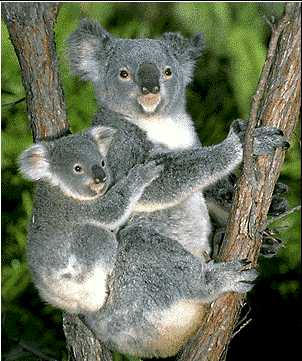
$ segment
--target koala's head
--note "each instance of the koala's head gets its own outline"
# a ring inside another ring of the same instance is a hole
[[[56,140],[47,142],[43,142],[33,145],[22,153],[19,159],[20,171],[25,178],[35,181],[44,181],[54,186],[58,186],[64,194],[78,200],[89,200],[104,194],[108,188],[111,182],[111,175],[106,162],[106,156],[115,131],[111,128],[100,126],[91,128],[85,132],[60,138]]]
[[[185,87],[190,82],[195,62],[200,55],[203,45],[203,36],[199,33],[191,38],[187,39],[177,33],[164,33],[160,39],[122,39],[114,37],[96,23],[88,20],[83,20],[78,28],[68,39],[70,61],[73,72],[85,80],[91,80],[94,84],[98,101],[109,108],[124,115],[137,116],[146,116],[173,112],[179,105],[183,105]]]

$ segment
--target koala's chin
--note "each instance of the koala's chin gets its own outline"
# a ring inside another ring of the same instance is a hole
[[[161,96],[158,92],[158,94],[152,94],[142,95],[138,96],[137,101],[145,113],[154,113],[157,109],[159,105],[161,102]]]
[[[88,201],[93,200],[104,195],[108,189],[108,184],[106,183],[101,183],[97,184],[93,183],[90,183],[85,189],[80,192],[77,190],[66,187],[65,188],[63,184],[59,184],[62,192],[65,196],[70,197],[76,200],[81,201]]]
[[[108,184],[106,182],[97,184],[94,182],[92,182],[89,186],[89,187],[93,194],[94,192],[94,197],[92,198],[96,198],[100,196],[103,196],[106,192],[108,188]]]

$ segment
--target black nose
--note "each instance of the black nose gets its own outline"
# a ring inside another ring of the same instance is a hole
[[[140,89],[142,89],[142,93],[145,95],[149,94],[150,92],[154,94],[157,94],[159,92],[160,88],[159,86],[154,86],[151,90],[148,88],[144,86]]]
[[[150,92],[154,94],[158,93],[160,90],[159,77],[160,79],[160,73],[158,69],[154,64],[144,63],[139,66],[139,68],[137,74],[137,82],[140,86],[143,94],[149,94]]]
[[[95,183],[98,184],[106,181],[106,174],[104,170],[101,166],[97,165],[93,165],[92,168],[92,173],[94,180]]]

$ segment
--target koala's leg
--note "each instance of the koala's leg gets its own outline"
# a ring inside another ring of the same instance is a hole
[[[246,267],[250,264],[244,260],[234,260],[236,261],[225,262],[221,262],[215,263],[213,260],[207,263],[204,269],[205,285],[207,292],[205,292],[205,296],[208,300],[208,302],[212,302],[214,300],[222,294],[226,292],[234,292],[243,293],[247,292],[251,290],[253,286],[253,282],[257,277],[257,273],[255,269],[249,269]]]
[[[224,235],[232,202],[236,181],[236,176],[233,174],[219,181],[212,186],[208,188],[203,192],[211,218],[212,228],[212,246],[213,252],[212,257],[214,257],[218,254]],[[277,216],[287,211],[288,209],[288,202],[286,198],[286,194],[288,191],[288,186],[280,182],[277,182],[274,189],[273,194],[272,201],[268,212],[268,216]],[[267,228],[263,233],[263,239],[260,251],[260,255],[269,258],[276,256],[281,248],[283,247],[283,242],[279,239],[271,236],[271,231]]]
[[[66,242],[66,247],[62,252],[58,252],[54,248],[52,256],[57,267],[48,264],[48,271],[39,276],[40,281],[37,285],[40,291],[41,296],[48,302],[57,307],[65,310],[71,313],[89,312],[98,310],[105,302],[107,298],[107,287],[108,277],[112,271],[113,266],[115,259],[117,244],[115,237],[112,233],[91,225],[75,225],[67,236],[68,240],[62,238],[61,242]],[[61,262],[56,262],[59,257]]]
[[[131,225],[122,230],[118,235],[119,248],[107,302],[103,308],[95,314],[90,314],[85,317],[87,323],[97,336],[111,348],[120,352],[141,357],[166,357],[175,354],[192,334],[196,331],[202,319],[204,303],[211,301],[223,293],[229,291],[245,292],[251,289],[251,284],[243,283],[254,280],[256,275],[254,270],[244,270],[245,264],[239,261],[227,263],[201,263],[199,259],[188,252],[176,241],[162,236],[154,231],[147,225]]]

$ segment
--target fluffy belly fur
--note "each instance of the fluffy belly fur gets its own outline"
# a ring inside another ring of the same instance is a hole
[[[115,332],[114,336],[106,338],[107,334],[101,339],[107,341],[109,345],[114,345],[114,349],[122,353],[141,358],[144,357],[148,358],[153,357],[167,357],[175,355],[192,335],[194,335],[202,321],[207,306],[192,300],[182,300],[174,304],[164,311],[145,314],[145,322],[150,325],[147,329],[138,325],[121,329],[119,333]]]
[[[185,343],[197,330],[203,318],[205,305],[189,300],[185,300],[177,303],[159,314],[154,314],[149,320],[155,327],[158,332],[158,336],[153,339],[149,344],[144,345],[147,351],[150,346],[150,350],[155,351],[158,356],[165,357],[175,355]]]
[[[169,238],[176,240],[188,251],[199,258],[203,258],[203,252],[210,253],[209,237],[211,230],[210,221],[207,208],[202,193],[195,193],[179,205],[166,209],[149,213],[137,213],[132,216],[129,223],[133,223],[142,224],[140,223],[152,224],[152,228],[161,234]]]

